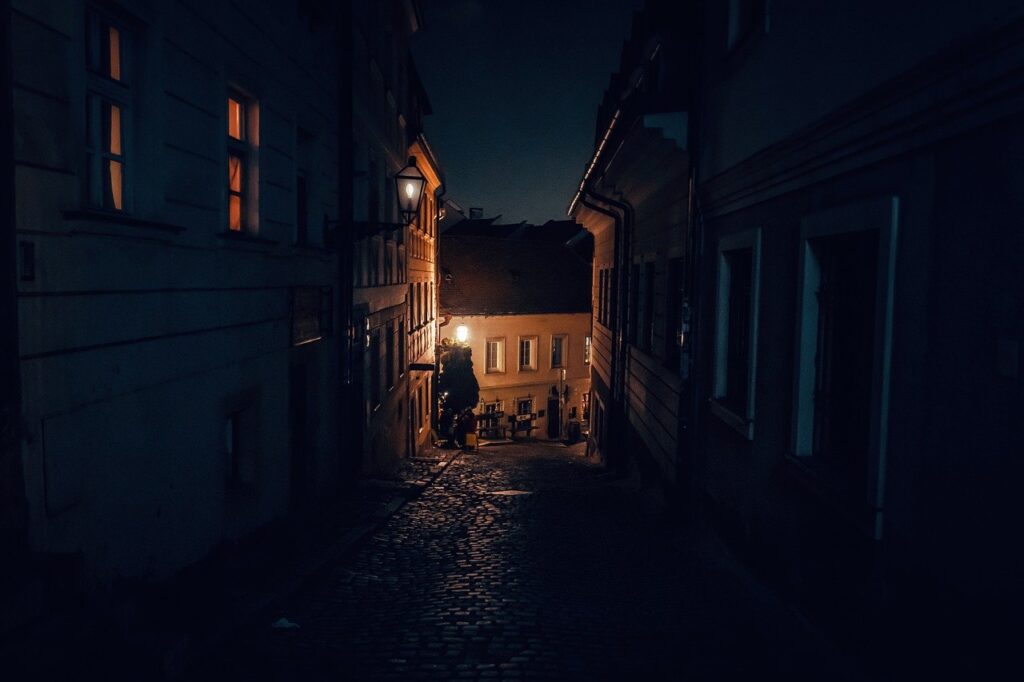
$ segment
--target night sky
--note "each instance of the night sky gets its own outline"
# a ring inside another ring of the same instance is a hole
[[[642,0],[563,0],[508,2],[493,0],[423,0],[424,28],[414,39],[414,56],[435,112],[426,121],[427,135],[446,173],[448,196],[466,209],[482,206],[485,216],[503,215],[500,222],[512,223],[524,220],[535,223],[562,218],[592,151],[596,112],[611,73],[617,68],[623,40],[627,37],[633,11],[642,5]]]

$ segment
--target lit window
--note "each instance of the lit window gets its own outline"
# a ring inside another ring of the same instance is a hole
[[[239,232],[246,230],[254,232],[256,228],[253,206],[255,196],[254,165],[255,120],[250,114],[254,112],[255,104],[236,92],[227,96],[227,123],[228,145],[227,168],[227,226],[230,231]]]
[[[519,343],[519,370],[537,370],[537,365],[536,351],[537,343],[537,337],[521,337]]]
[[[486,372],[503,372],[505,368],[505,342],[504,338],[492,338],[486,340]]]
[[[132,94],[127,86],[125,58],[126,35],[123,29],[109,18],[90,9],[86,20],[88,61],[86,112],[86,201],[90,206],[117,211],[127,211],[126,172],[128,114]]]
[[[590,364],[591,360],[591,353],[592,337],[588,335],[585,337],[584,350],[584,364]]]
[[[551,367],[554,368],[564,367],[566,364],[566,355],[567,337],[564,335],[552,336],[551,359]]]
[[[228,136],[236,140],[243,141],[246,139],[245,134],[245,118],[244,105],[240,98],[228,96]]]

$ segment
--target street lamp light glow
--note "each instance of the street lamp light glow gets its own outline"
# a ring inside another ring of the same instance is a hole
[[[468,334],[469,334],[467,326],[463,325],[459,325],[456,329],[456,338],[459,343],[466,343],[468,339]]]
[[[415,194],[416,189],[412,183],[406,183],[405,188],[406,195],[409,200],[413,199]]]

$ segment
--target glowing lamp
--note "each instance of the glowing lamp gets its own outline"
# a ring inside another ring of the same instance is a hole
[[[468,339],[469,333],[467,326],[463,325],[459,325],[456,329],[456,338],[459,343],[466,343]]]
[[[407,225],[414,222],[418,213],[424,190],[426,179],[416,166],[416,157],[410,157],[408,165],[395,175],[396,192],[399,208]]]

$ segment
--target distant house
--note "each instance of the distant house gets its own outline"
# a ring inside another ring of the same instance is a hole
[[[468,234],[443,235],[440,260],[440,311],[445,320],[440,330],[440,337],[454,339],[460,327],[464,326],[473,355],[474,368],[480,387],[480,428],[482,437],[524,436],[555,439],[565,436],[568,421],[589,419],[590,365],[590,264],[565,244],[564,233],[582,231],[569,220],[550,231],[541,226],[490,226],[496,234],[488,235],[478,221],[465,220],[459,227]]]

